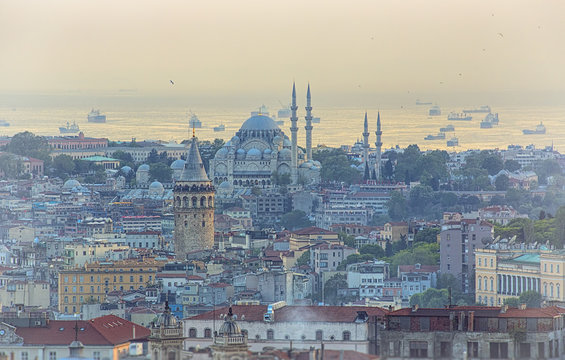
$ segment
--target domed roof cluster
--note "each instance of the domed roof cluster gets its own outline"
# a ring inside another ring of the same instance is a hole
[[[121,170],[122,172],[127,175],[133,171],[133,169],[129,166],[126,165],[121,168]]]
[[[233,314],[231,306],[227,315],[225,318],[225,322],[222,325],[218,333],[221,336],[226,336],[241,335],[241,331],[240,327],[233,319]]]
[[[147,164],[143,164],[138,167],[137,171],[148,171],[150,170],[150,166]]]
[[[164,192],[164,186],[158,181],[154,181],[149,185],[149,189],[148,190],[150,195],[162,195]]]
[[[181,159],[176,159],[178,160],[173,161],[170,167],[173,170],[181,170],[184,168],[185,162],[185,161]]]
[[[163,313],[159,315],[159,316],[154,326],[161,327],[169,328],[178,326],[178,322],[176,317],[172,314],[171,310],[168,304],[168,302],[165,302],[165,309]]]

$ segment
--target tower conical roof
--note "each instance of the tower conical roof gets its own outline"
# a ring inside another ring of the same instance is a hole
[[[185,164],[181,175],[178,181],[192,181],[196,182],[203,181],[210,181],[206,173],[197,144],[196,137],[193,136],[192,140]]]

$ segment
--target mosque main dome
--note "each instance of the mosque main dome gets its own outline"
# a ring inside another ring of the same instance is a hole
[[[246,120],[241,126],[240,130],[280,130],[273,119],[271,117],[264,115],[255,115]]]

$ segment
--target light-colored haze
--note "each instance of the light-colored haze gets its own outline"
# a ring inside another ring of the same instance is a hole
[[[294,1],[211,0],[207,1],[150,1],[128,0],[95,1],[53,0],[48,1],[0,0],[0,93],[114,93],[127,90],[143,95],[253,98],[254,102],[264,97],[288,99],[289,84],[294,79],[303,86],[309,81],[315,86],[317,99],[338,105],[382,95],[449,98],[464,94],[500,93],[534,99],[545,97],[565,98],[565,1],[453,1],[419,0],[401,1]]]

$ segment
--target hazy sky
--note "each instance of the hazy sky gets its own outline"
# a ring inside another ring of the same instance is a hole
[[[256,96],[270,93],[274,97],[287,96],[293,78],[301,88],[310,80],[318,98],[334,99],[381,94],[445,94],[499,92],[550,94],[565,97],[565,1],[495,1],[491,0],[469,1],[428,0],[306,1],[198,0],[164,1],[116,0],[105,1],[47,0],[0,0],[0,94],[27,92],[91,92],[112,93],[122,89],[134,90],[139,94],[218,96]]]

